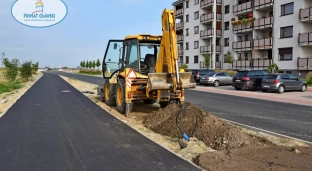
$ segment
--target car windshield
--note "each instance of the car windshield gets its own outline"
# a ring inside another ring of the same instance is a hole
[[[201,70],[203,71],[199,71],[200,76],[201,75],[204,75],[211,72],[212,71],[206,70]]]
[[[276,79],[277,77],[277,75],[268,75],[264,76],[264,79]]]
[[[246,76],[248,72],[246,71],[238,71],[235,76],[238,77]]]

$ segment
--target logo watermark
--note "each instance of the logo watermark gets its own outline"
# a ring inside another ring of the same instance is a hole
[[[11,11],[13,18],[20,23],[27,26],[34,27],[47,27],[55,25],[59,23],[66,17],[67,13],[67,7],[65,3],[61,0],[17,0],[12,6]]]

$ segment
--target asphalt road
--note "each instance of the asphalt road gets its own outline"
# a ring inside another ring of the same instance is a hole
[[[247,125],[263,129],[277,133],[312,142],[312,107],[308,106],[286,103],[263,100],[244,97],[235,96],[213,93],[191,90],[187,90],[186,95],[186,100],[201,107],[212,114],[221,118]],[[103,78],[99,77],[95,77],[66,73],[57,73],[66,76],[71,76],[77,79],[96,84],[99,84],[103,82]]]
[[[7,171],[15,170],[66,171],[83,171],[90,170],[94,171],[111,170],[143,170],[180,170],[199,170],[198,168],[173,154],[137,132],[105,111],[57,75],[52,73],[45,73],[43,77],[28,90],[8,111],[0,120],[0,170]]]

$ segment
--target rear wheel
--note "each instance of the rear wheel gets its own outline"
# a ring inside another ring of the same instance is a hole
[[[305,92],[307,88],[307,86],[306,85],[302,85],[301,88],[300,92],[301,90],[301,92]]]
[[[103,93],[105,94],[104,98],[105,96],[105,101],[108,106],[115,106],[116,104],[115,95],[116,89],[116,85],[113,85],[109,83],[109,80],[106,80],[104,86],[104,91]]]
[[[143,99],[143,102],[146,104],[154,104],[156,101],[157,100],[147,99]]]
[[[159,102],[161,108],[164,108],[168,106],[169,105],[174,103],[179,104],[178,100],[172,100],[168,101],[165,101]]]
[[[284,86],[280,85],[278,88],[277,92],[281,94],[283,93],[285,89]]]
[[[220,83],[218,82],[220,81],[214,81],[213,84],[215,87],[218,87]]]
[[[126,112],[126,107],[125,90],[125,80],[124,78],[120,78],[117,83],[116,88],[116,103],[115,101],[117,108],[117,109],[121,114],[125,114]],[[133,107],[132,102],[130,105],[130,112],[132,111]]]
[[[237,90],[241,90],[241,88],[235,87],[233,87]]]

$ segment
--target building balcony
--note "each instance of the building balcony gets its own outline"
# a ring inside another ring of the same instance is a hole
[[[307,32],[309,33],[299,33],[298,42],[300,47],[301,46],[312,46],[312,32]]]
[[[200,38],[203,39],[208,39],[212,37],[213,37],[213,33],[214,35],[213,30],[214,29],[209,29],[205,30],[201,30],[200,33]],[[222,35],[222,30],[218,30],[217,28],[216,32],[216,36],[219,37],[223,36]]]
[[[184,10],[185,9],[179,9],[175,11],[175,17],[178,18],[183,18]]]
[[[203,54],[212,53],[214,50],[214,46],[206,45],[208,46],[200,46],[200,53]],[[221,53],[221,46],[217,45],[216,48],[216,53]]]
[[[177,41],[178,43],[182,43],[184,39],[184,37],[182,36],[177,36]]]
[[[175,1],[171,4],[175,6],[179,6],[183,5],[184,0],[178,0],[176,1]]]
[[[200,6],[202,9],[206,9],[211,8],[214,2],[214,0],[201,0],[200,5]],[[222,4],[222,0],[217,0],[217,5],[221,5]]]
[[[214,13],[211,13],[207,14],[202,14],[200,17],[200,22],[203,24],[212,22],[214,19]],[[222,21],[222,14],[218,14],[217,12],[216,16],[216,20],[218,21]]]
[[[236,15],[242,15],[247,13],[251,13],[249,12],[253,11],[253,6],[252,2],[247,2],[245,3],[237,5],[234,5],[233,8],[233,14]]]
[[[234,60],[232,64],[232,68],[235,70],[240,69],[267,69],[272,63],[272,59],[253,59],[251,60]]]
[[[272,49],[273,45],[273,39],[271,36],[270,38],[258,39],[253,41],[253,49],[256,50],[261,50]]]
[[[178,22],[180,23],[176,23],[176,30],[183,30],[184,26],[184,23],[182,22]]]
[[[272,29],[273,27],[273,16],[270,17],[257,19],[253,22],[253,25],[255,30],[266,29]]]
[[[200,69],[207,69],[207,67],[205,65],[205,61],[200,61]],[[219,61],[217,62],[215,62],[215,68],[217,69],[221,69],[221,62]],[[212,66],[213,65],[213,61],[212,60],[210,66]]]
[[[300,9],[299,14],[299,18],[301,21],[302,22],[312,22],[312,7],[308,7],[310,8]]]
[[[252,41],[242,41],[238,42],[233,42],[232,45],[232,49],[235,51],[251,51],[252,49]]]
[[[258,9],[265,10],[273,8],[274,2],[274,0],[254,0],[254,9]]]
[[[298,70],[308,70],[308,71],[312,70],[312,57],[307,57],[303,58],[299,57],[298,58],[297,62]]]
[[[251,21],[250,23],[246,24],[247,25],[239,24],[233,25],[233,26],[232,28],[234,33],[250,32],[252,32],[253,25]]]
[[[178,49],[178,56],[183,56],[184,52],[184,50],[182,49]]]

